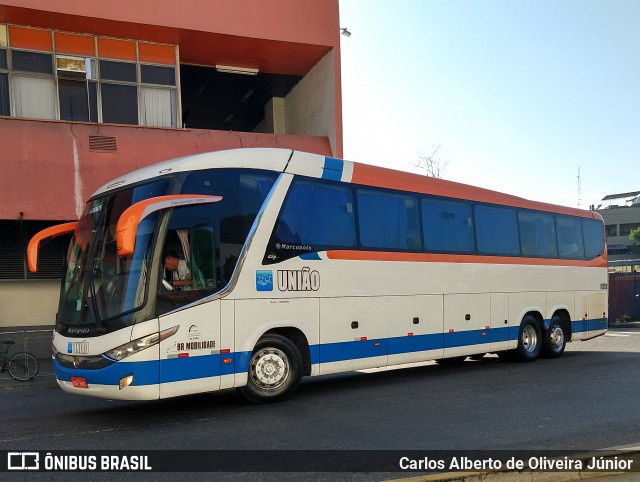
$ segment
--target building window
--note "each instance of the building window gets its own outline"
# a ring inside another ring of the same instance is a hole
[[[60,109],[60,119],[74,121],[97,122],[97,99],[95,59],[65,56],[56,56],[56,68],[58,79],[58,93]]]
[[[620,236],[629,236],[630,232],[634,229],[636,229],[640,227],[640,223],[626,223],[624,224],[620,224]]]
[[[146,126],[167,127],[177,127],[177,104],[176,77],[175,68],[162,66],[146,65],[140,65],[141,83],[140,98],[141,108],[142,124]]]
[[[0,49],[0,116],[10,116],[9,86],[8,70],[7,59],[7,53],[6,49]]]
[[[40,40],[47,38],[43,30],[17,27],[11,27],[8,34],[0,44],[0,115],[19,117],[166,127],[176,127],[180,125],[179,116],[175,46],[54,32],[55,42],[38,46],[42,51],[24,50],[31,46],[19,42],[11,48],[11,32],[35,32]],[[118,57],[119,52],[108,47],[115,43],[126,44],[129,48],[125,62],[109,56]],[[0,33],[6,30],[6,26],[0,24]],[[97,54],[96,45],[102,45],[101,50]]]
[[[102,101],[102,112],[103,122],[109,123],[137,125],[138,121],[137,92],[137,86],[118,84],[111,84],[101,83]]]
[[[43,119],[55,119],[55,86],[53,77],[37,77],[14,74],[12,77],[13,103],[16,117],[23,117]]]
[[[605,228],[606,236],[617,236],[617,225],[615,224],[611,225],[606,225]]]
[[[53,74],[52,54],[14,50],[11,54],[12,67],[11,86],[13,97],[14,114],[19,117],[24,117],[46,119],[56,119],[55,96],[55,80]]]

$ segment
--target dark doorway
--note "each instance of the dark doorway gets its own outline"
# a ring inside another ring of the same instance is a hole
[[[184,126],[190,128],[232,131],[250,132],[264,119],[264,107],[271,97],[285,97],[300,80],[300,76],[260,73],[252,76],[217,72],[215,67],[207,67],[188,65],[180,65],[181,84],[182,118]]]

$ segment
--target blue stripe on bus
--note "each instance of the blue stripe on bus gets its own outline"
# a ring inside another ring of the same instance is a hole
[[[380,356],[386,356],[388,339],[371,339],[369,340],[361,340],[346,342],[329,343],[320,345],[319,354],[319,362],[324,363]]]
[[[251,351],[233,353],[166,359],[159,361],[130,362],[122,361],[98,370],[66,369],[54,360],[56,376],[60,381],[71,381],[71,377],[84,377],[88,384],[117,385],[120,379],[134,373],[133,386],[138,386],[180,381],[238,373],[248,373]],[[517,340],[519,331],[519,326],[477,330],[443,333],[330,343],[309,346],[311,364],[346,361],[358,359],[399,354]],[[608,326],[608,318],[572,321],[572,333],[606,330]],[[232,363],[224,364],[222,359],[231,359]]]
[[[390,338],[388,344],[388,355],[392,355],[439,349],[443,347],[443,333],[438,333],[436,334],[428,334]]]
[[[312,252],[314,253],[307,253],[299,256],[299,258],[300,258],[304,260],[322,260],[317,252]]]
[[[596,331],[608,329],[608,319],[606,318],[600,318],[596,319],[591,319],[586,321],[589,323],[587,323],[589,331]]]
[[[70,382],[72,377],[81,377],[85,378],[88,384],[113,385],[118,385],[121,378],[133,374],[134,378],[132,385],[135,386],[158,384],[159,380],[159,361],[117,362],[105,368],[94,370],[72,369],[63,367],[58,362],[54,360],[54,366],[57,380]]]
[[[340,181],[341,180],[344,164],[344,160],[330,157],[325,157],[325,162],[324,162],[322,178],[324,179]]]
[[[572,328],[572,333],[577,333],[586,332],[589,330],[588,325],[588,320],[576,320],[578,321],[573,321],[571,322]]]
[[[215,354],[190,357],[162,359],[160,363],[160,382],[163,383],[181,381],[185,379],[194,379],[212,377],[220,375],[222,362],[220,354]]]

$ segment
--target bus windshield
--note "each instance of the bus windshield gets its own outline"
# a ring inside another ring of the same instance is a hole
[[[166,177],[90,200],[79,222],[68,252],[57,320],[57,331],[67,336],[95,336],[113,331],[167,312],[220,291],[229,283],[251,227],[277,176],[275,172],[235,169],[212,169],[177,174],[170,178]],[[212,204],[178,207],[153,213],[143,219],[137,227],[134,253],[128,256],[117,255],[116,228],[119,218],[126,209],[139,201],[169,194],[220,195],[223,201]],[[168,254],[178,258],[181,268],[173,272],[168,270],[165,260]],[[177,275],[187,272],[187,281],[178,280]],[[177,285],[170,291],[166,290],[167,282]]]
[[[88,203],[78,225],[67,254],[66,271],[63,280],[57,324],[59,328],[66,327],[70,333],[87,334],[94,332],[112,331],[131,323],[131,312],[142,305],[145,300],[145,282],[150,260],[152,238],[157,227],[158,213],[152,214],[140,224],[137,234],[136,250],[132,257],[118,257],[115,233],[117,222],[124,209],[141,200],[165,194],[170,187],[170,179],[165,179],[92,200]]]

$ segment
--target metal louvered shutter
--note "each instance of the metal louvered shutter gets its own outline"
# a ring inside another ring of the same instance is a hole
[[[26,251],[28,243],[32,236],[41,230],[65,221],[28,221],[20,220],[16,221],[2,220],[0,224],[0,280],[48,279],[58,279],[62,277],[64,261],[71,235],[67,235],[56,238],[41,244],[38,263],[38,272],[34,273],[28,272],[26,265]]]

